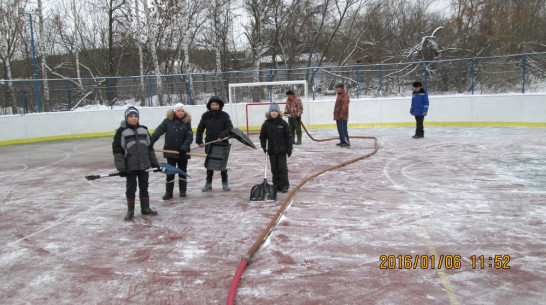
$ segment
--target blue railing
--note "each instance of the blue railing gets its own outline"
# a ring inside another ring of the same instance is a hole
[[[112,107],[129,103],[144,106],[157,106],[170,105],[180,102],[187,104],[204,104],[212,94],[228,98],[227,89],[229,84],[236,83],[254,82],[256,76],[263,81],[307,80],[312,100],[333,97],[334,85],[342,82],[350,94],[358,98],[374,98],[411,95],[411,82],[421,80],[428,92],[435,95],[458,94],[492,94],[542,92],[546,91],[546,52],[499,56],[467,58],[461,59],[379,64],[282,69],[267,69],[256,71],[239,71],[162,75],[76,79],[21,80],[5,80],[0,83],[0,101],[12,109],[12,113],[23,114],[40,111],[40,107],[48,111],[66,111],[80,106],[99,104]],[[269,101],[284,97],[285,88],[268,87],[263,99]],[[40,102],[38,95],[33,93],[44,89],[46,84],[49,92],[49,99],[45,102],[43,94]],[[41,88],[36,88],[37,82]],[[242,102],[238,99],[232,102]]]

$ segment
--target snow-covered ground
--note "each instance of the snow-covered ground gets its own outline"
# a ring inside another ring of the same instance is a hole
[[[244,271],[237,295],[237,304],[544,304],[546,300],[546,226],[546,140],[544,128],[444,127],[426,127],[426,139],[413,140],[413,128],[385,128],[349,129],[350,136],[376,136],[380,147],[378,153],[368,158],[324,174],[310,181],[296,194],[282,218]],[[110,137],[0,147],[3,161],[0,165],[0,269],[0,304],[224,304],[226,300],[232,278],[243,256],[270,222],[287,194],[280,194],[277,203],[253,203],[248,201],[251,187],[263,181],[263,152],[246,147],[234,140],[228,167],[232,192],[221,192],[219,174],[215,175],[212,192],[200,192],[206,178],[202,158],[193,157],[189,164],[188,197],[162,201],[165,176],[159,173],[150,174],[151,206],[160,213],[155,217],[142,217],[138,211],[133,222],[125,222],[124,180],[116,177],[87,181],[84,175],[114,172]],[[304,135],[303,145],[297,146],[289,162],[291,187],[320,170],[373,151],[373,140],[354,139],[350,149],[335,147],[335,141],[314,142]],[[311,130],[314,138],[330,138],[338,134],[332,129]],[[409,256],[410,268],[400,267],[399,255]],[[496,269],[496,264],[511,269]],[[413,265],[419,255],[419,264]]]

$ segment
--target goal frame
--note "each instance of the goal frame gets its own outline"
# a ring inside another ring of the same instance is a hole
[[[309,94],[308,85],[306,80],[292,80],[290,81],[276,81],[262,82],[240,83],[234,83],[228,84],[228,94],[229,102],[231,106],[235,106],[238,104],[233,102],[233,88],[244,87],[264,87],[268,86],[299,85],[303,85],[304,89],[303,102],[308,105],[309,99]],[[249,129],[248,112],[248,105],[269,105],[273,102],[270,94],[270,103],[240,103],[245,105],[245,111],[246,131],[248,136],[250,133]],[[286,104],[286,102],[280,102],[276,104]],[[302,97],[300,94],[300,98]]]

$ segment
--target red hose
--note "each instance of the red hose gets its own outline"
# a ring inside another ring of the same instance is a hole
[[[361,156],[333,166],[318,172],[305,179],[289,193],[285,200],[270,223],[246,254],[243,258],[235,274],[228,294],[227,305],[234,305],[237,289],[243,272],[254,254],[265,241],[284,212],[293,197],[305,183],[322,174],[328,171],[343,167],[347,165],[369,157],[377,153],[379,148],[376,137],[353,136],[350,138],[369,139],[373,139],[375,142],[375,147],[373,152]],[[336,140],[339,138],[316,139],[311,136],[303,123],[301,124],[306,133],[313,141],[321,142],[323,141]]]
[[[229,292],[227,302],[226,304],[229,305],[234,304],[237,290],[242,274],[248,264],[248,258],[244,257],[241,261],[232,281]]]

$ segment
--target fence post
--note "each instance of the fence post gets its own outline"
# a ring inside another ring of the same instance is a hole
[[[312,78],[311,82],[312,88],[312,98],[314,102],[315,99],[315,77],[316,69],[314,68],[312,68]]]
[[[191,83],[191,74],[189,73],[187,74],[187,78],[188,82],[187,80],[188,92],[188,104],[191,105],[192,105],[192,100]]]
[[[522,59],[522,93],[525,93],[525,85],[526,67],[526,54],[523,54]]]
[[[231,82],[231,73],[229,72],[225,72],[227,75],[226,80],[227,84],[226,88],[228,89],[227,96],[227,100],[230,104],[231,102],[231,97],[229,91],[229,86]],[[223,71],[222,73],[224,73]]]
[[[113,102],[112,98],[111,83],[110,78],[107,78],[108,89],[108,93],[110,105],[111,109],[113,109]]]
[[[379,96],[382,97],[382,87],[383,75],[382,71],[383,66],[381,63],[379,66]]]
[[[20,90],[22,105],[23,110],[23,114],[26,114],[27,113],[26,108],[24,94],[23,85],[21,81],[19,82],[20,86]]]
[[[71,109],[71,101],[70,96],[69,81],[67,80],[65,80],[66,93],[67,97],[67,106],[69,112]]]
[[[358,67],[356,67],[356,98],[358,98],[358,96],[360,89],[360,78],[358,76]]]
[[[471,67],[471,95],[474,95],[475,77],[475,58],[472,58]]]
[[[427,83],[427,63],[426,61],[422,64],[424,64],[424,83],[423,81],[424,85],[424,89],[428,92]]]
[[[148,79],[149,85],[148,83],[149,89],[149,106],[153,106],[153,95],[152,80],[150,75],[149,74]]]
[[[268,86],[269,91],[269,95],[270,103],[274,102],[273,101],[272,88],[271,84],[270,86]],[[268,81],[272,81],[272,70],[271,67],[268,71]]]

